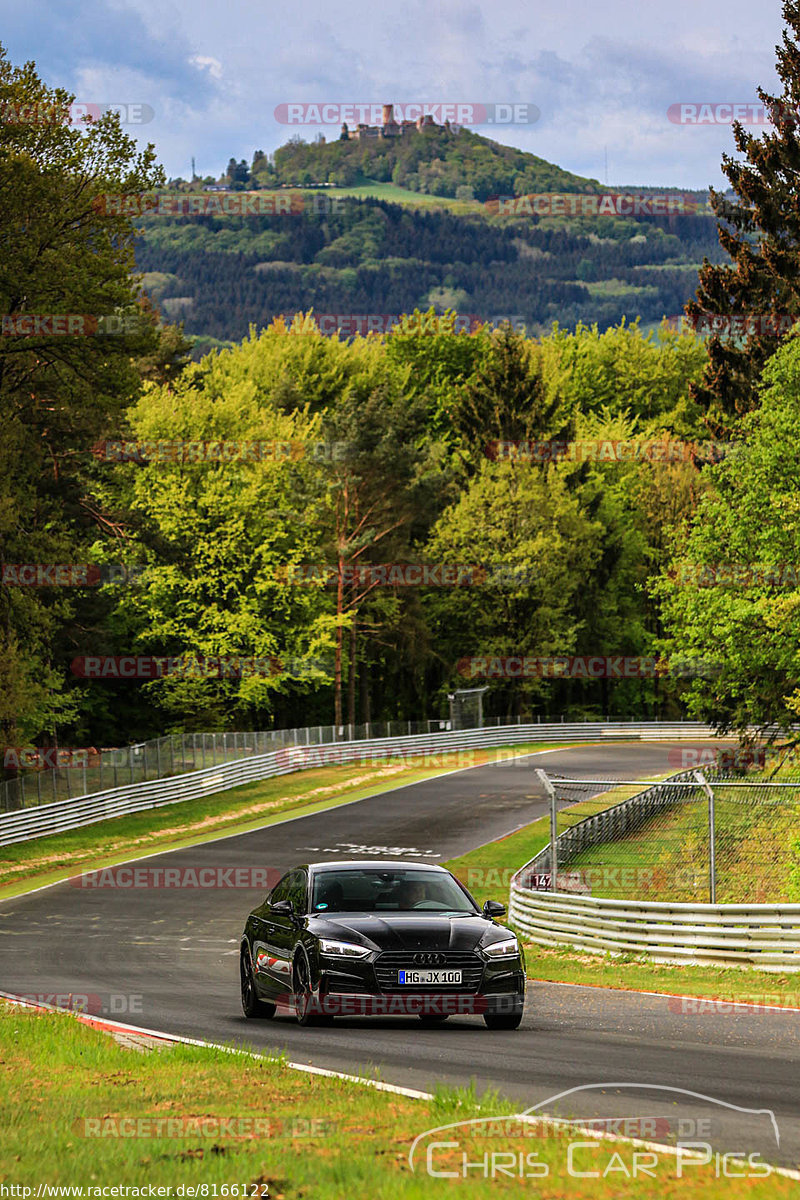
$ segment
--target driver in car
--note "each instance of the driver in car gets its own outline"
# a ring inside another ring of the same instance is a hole
[[[400,896],[399,903],[399,908],[411,909],[428,898],[426,885],[421,880],[409,880],[404,883]]]

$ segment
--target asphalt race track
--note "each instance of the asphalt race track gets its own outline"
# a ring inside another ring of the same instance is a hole
[[[766,1161],[796,1168],[800,1160],[800,1012],[688,1011],[680,999],[531,982],[523,1026],[516,1032],[489,1032],[480,1017],[452,1018],[440,1028],[424,1029],[416,1018],[338,1019],[331,1028],[299,1028],[289,1015],[262,1022],[245,1021],[239,1005],[238,942],[246,913],[262,898],[262,892],[232,888],[83,888],[64,883],[0,903],[0,990],[19,995],[81,993],[122,1022],[171,1033],[287,1053],[289,1059],[358,1074],[379,1070],[387,1082],[432,1091],[438,1082],[496,1090],[519,1101],[520,1110],[539,1104],[566,1117],[659,1118],[652,1141],[695,1140],[744,1156],[759,1151]],[[534,767],[589,777],[642,777],[676,770],[674,750],[685,743],[609,743],[528,756],[522,764],[492,764],[455,773],[264,829],[139,861],[137,865],[232,868],[260,865],[283,870],[296,863],[336,857],[388,857],[440,862],[512,831],[547,811],[533,773]],[[598,1087],[553,1101],[551,1097],[588,1084]],[[779,1146],[771,1117],[738,1110],[771,1110],[779,1131]],[[703,1100],[659,1089],[681,1089],[708,1097]]]

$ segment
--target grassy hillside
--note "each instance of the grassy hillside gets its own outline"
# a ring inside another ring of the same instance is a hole
[[[443,197],[458,198],[460,189],[472,188],[472,194],[479,202],[499,193],[519,194],[550,191],[567,192],[596,191],[601,189],[597,181],[576,175],[530,153],[503,145],[462,128],[456,133],[441,128],[390,139],[333,141],[326,144],[292,141],[275,152],[273,164],[264,164],[262,174],[265,183],[309,186],[330,183],[345,187],[374,181],[398,185],[413,191]]]

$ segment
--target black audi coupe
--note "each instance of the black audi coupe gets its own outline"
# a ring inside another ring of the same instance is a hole
[[[482,910],[458,880],[442,866],[393,861],[339,861],[298,866],[287,872],[247,919],[241,940],[240,963],[242,1006],[247,1018],[272,1017],[278,1008],[294,1012],[300,1025],[329,1024],[335,1016],[414,1015],[427,1025],[437,1025],[452,1015],[481,1014],[489,1029],[516,1029],[522,1020],[525,991],[525,966],[522,948],[513,932],[494,921],[506,911],[502,904],[488,900]]]

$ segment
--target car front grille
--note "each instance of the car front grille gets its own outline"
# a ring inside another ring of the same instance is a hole
[[[473,952],[438,951],[440,952],[410,951],[389,951],[381,953],[374,964],[378,986],[382,992],[446,993],[473,993],[477,991],[482,979],[484,966],[483,960]],[[462,983],[445,985],[399,985],[397,972],[404,969],[413,970],[462,970]],[[435,961],[423,961],[432,957]]]

